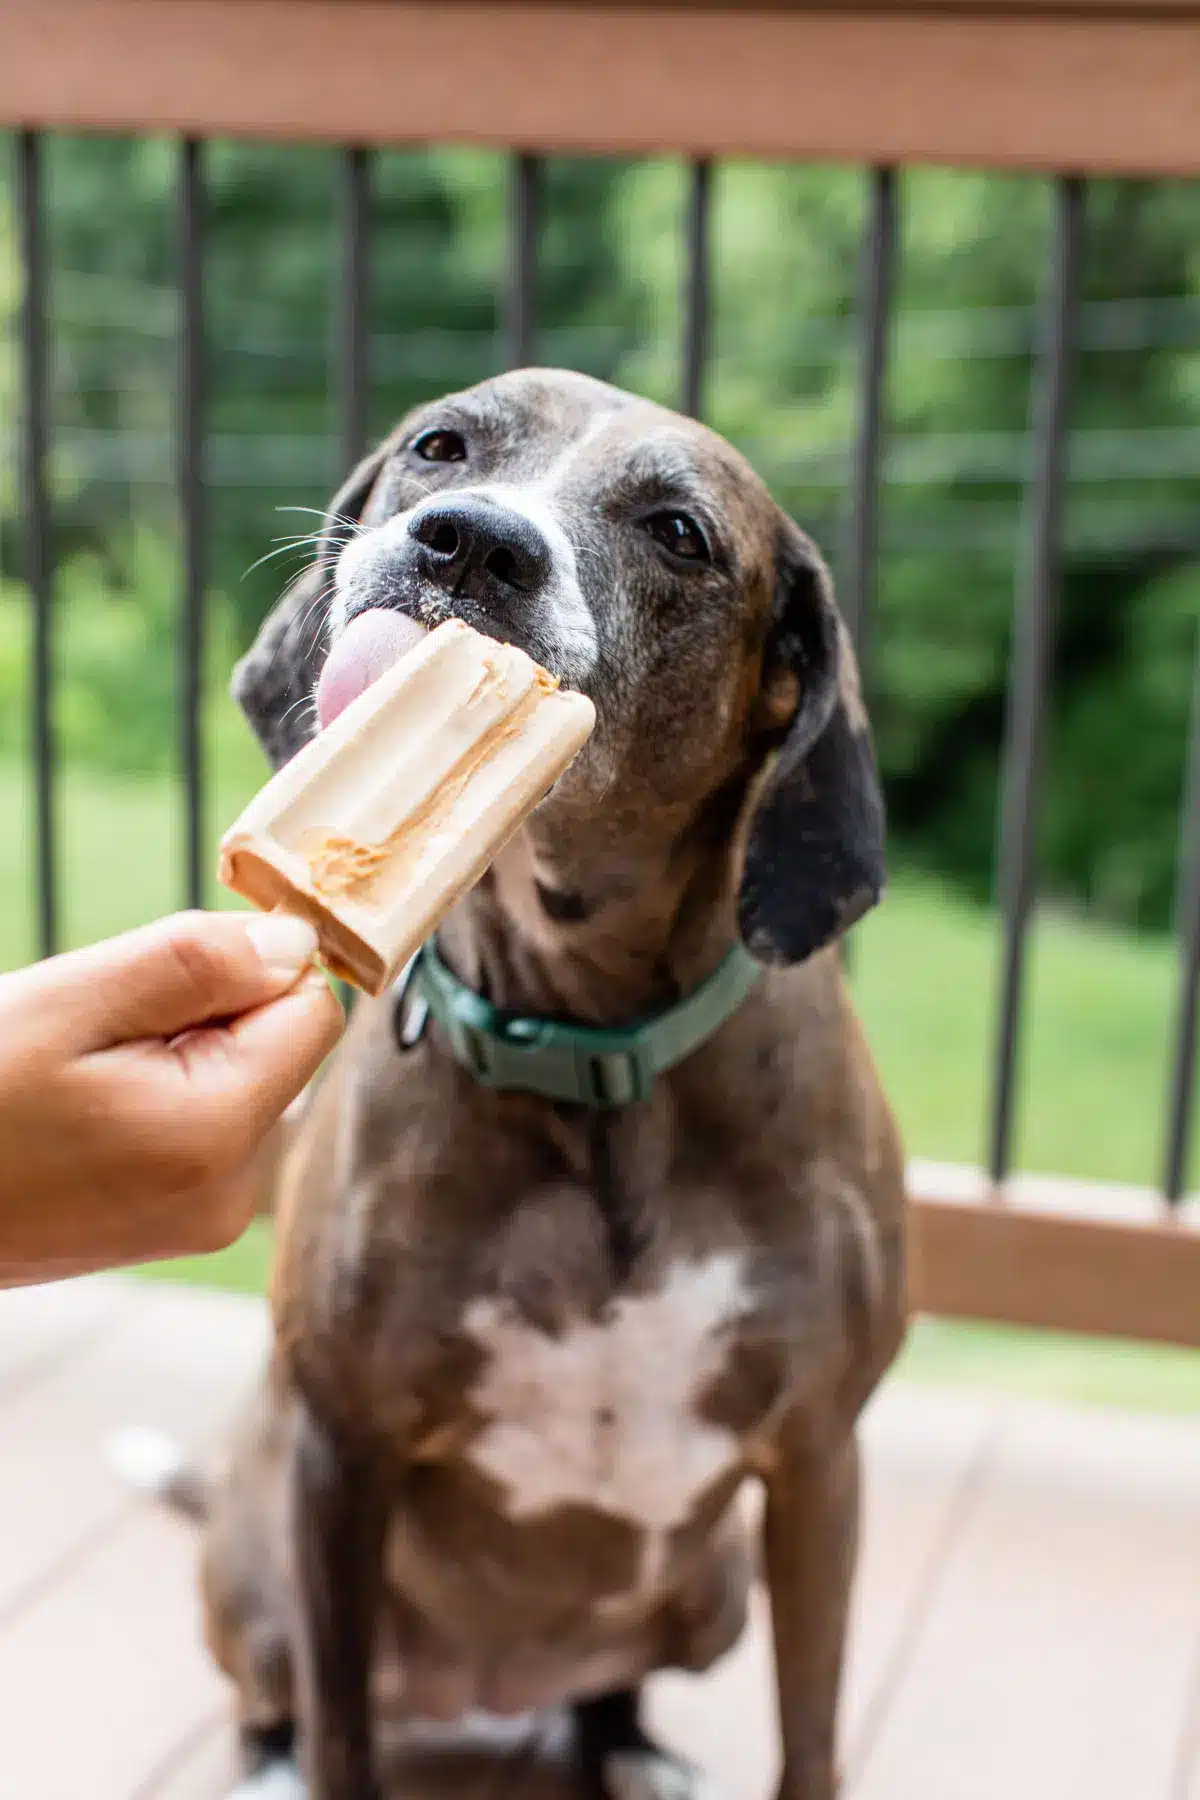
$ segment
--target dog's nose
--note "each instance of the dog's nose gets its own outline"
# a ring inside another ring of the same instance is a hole
[[[482,495],[464,495],[431,502],[414,514],[407,527],[410,534],[421,547],[421,559],[427,576],[447,591],[480,600],[510,598],[515,594],[535,595],[547,582],[551,571],[551,549],[536,525],[520,513]]]

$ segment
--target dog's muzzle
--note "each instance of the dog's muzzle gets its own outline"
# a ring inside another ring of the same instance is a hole
[[[432,627],[454,616],[486,635],[516,644],[567,685],[583,688],[596,663],[598,647],[595,621],[580,588],[573,547],[551,509],[537,495],[520,489],[499,486],[452,491],[427,497],[412,508],[350,538],[339,553],[329,633],[333,646],[346,626],[369,609],[391,609]]]

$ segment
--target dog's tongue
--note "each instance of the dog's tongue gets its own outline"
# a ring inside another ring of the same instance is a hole
[[[354,618],[331,649],[317,685],[316,702],[320,725],[325,728],[354,700],[426,635],[425,628],[412,619],[389,609],[371,608]]]

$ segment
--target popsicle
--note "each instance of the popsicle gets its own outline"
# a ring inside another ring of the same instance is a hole
[[[594,707],[584,695],[560,688],[553,677],[516,646],[495,642],[453,619],[426,635],[352,699],[256,796],[220,842],[219,878],[225,885],[264,911],[278,908],[310,918],[319,933],[321,960],[330,971],[373,995],[384,991],[457,900],[475,884],[508,839],[578,754],[595,724]]]

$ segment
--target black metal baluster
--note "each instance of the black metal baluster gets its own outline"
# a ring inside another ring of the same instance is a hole
[[[841,587],[841,605],[856,648],[864,685],[868,682],[869,637],[878,559],[878,525],[886,378],[896,240],[896,180],[892,168],[872,170],[862,244],[858,308],[859,318],[858,413],[852,463],[851,500],[845,569]]]
[[[1185,784],[1180,840],[1179,882],[1176,912],[1180,946],[1180,978],[1167,1125],[1167,1145],[1163,1187],[1166,1198],[1173,1203],[1183,1198],[1188,1178],[1196,1065],[1198,1005],[1200,994],[1200,642],[1198,638],[1193,697],[1189,761]]]
[[[692,417],[701,418],[705,398],[704,385],[710,346],[710,272],[712,165],[709,159],[696,159],[690,164],[685,217],[685,268],[684,272],[681,410]]]
[[[350,470],[366,452],[369,429],[369,307],[372,176],[370,153],[363,147],[346,147],[341,156],[341,282],[339,332],[340,445],[342,470]]]
[[[203,461],[204,401],[203,239],[204,227],[203,144],[189,137],[180,144],[177,194],[178,232],[179,356],[177,449],[177,479],[182,535],[182,590],[178,648],[179,754],[184,791],[185,897],[189,907],[204,903],[204,806],[202,720],[205,590],[205,499]]]
[[[541,170],[540,159],[524,152],[513,156],[510,169],[508,203],[507,284],[505,317],[506,367],[513,368],[529,366],[535,357],[538,205]]]
[[[1044,713],[1060,574],[1060,531],[1065,478],[1070,375],[1078,318],[1085,185],[1077,178],[1060,178],[1055,186],[1050,275],[1036,378],[1034,432],[1034,463],[1025,567],[1019,596],[1007,713],[999,855],[999,889],[1004,915],[1004,950],[996,1031],[988,1167],[993,1180],[1000,1183],[1010,1171],[1020,1023],[1027,931],[1033,898]]]
[[[39,134],[27,130],[17,135],[16,148],[20,251],[24,281],[21,314],[21,397],[20,494],[24,533],[24,571],[32,612],[30,739],[34,783],[35,867],[38,951],[43,956],[53,955],[58,943],[57,871],[55,814],[54,658],[53,651],[53,554],[47,470],[49,439],[49,375],[47,254],[44,224],[42,144]]]
[[[879,497],[883,451],[883,423],[895,256],[896,196],[894,172],[889,168],[872,169],[861,248],[857,309],[859,345],[857,422],[852,456],[850,504],[844,568],[839,583],[839,600],[858,658],[865,693],[868,679],[869,629],[877,574]],[[842,940],[843,961],[848,970],[853,967],[853,933]]]
[[[340,198],[341,266],[338,327],[339,333],[337,378],[339,399],[341,472],[348,472],[366,453],[369,435],[371,231],[372,197],[372,154],[362,146],[347,146],[342,150]],[[336,983],[344,1008],[349,1012],[355,1004],[356,990],[345,981]]]

